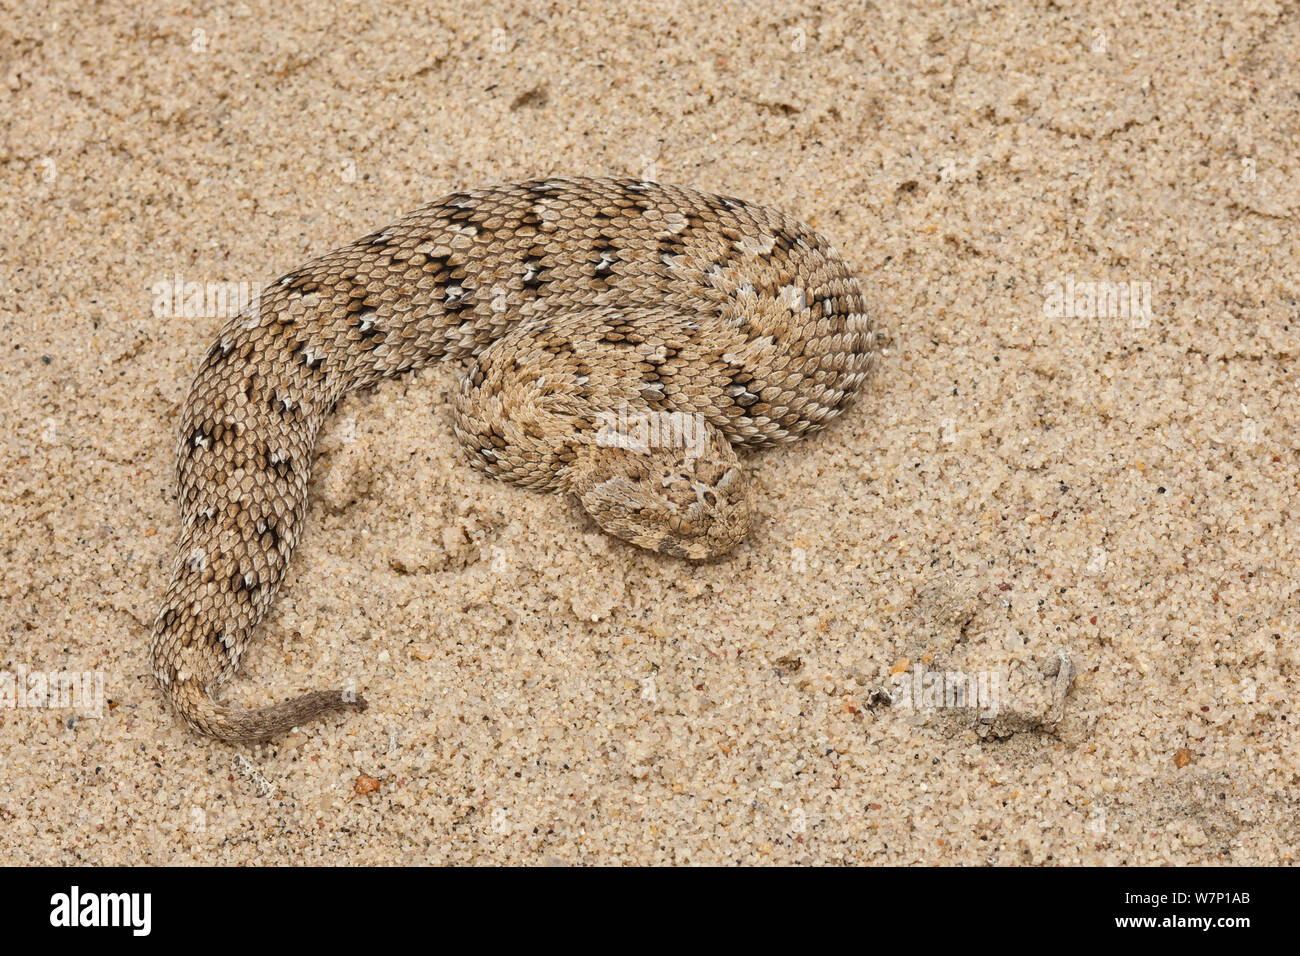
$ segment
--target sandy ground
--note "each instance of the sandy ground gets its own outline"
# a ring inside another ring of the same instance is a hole
[[[1284,863],[1297,857],[1297,436],[1300,13],[1294,3],[896,4],[588,3],[580,13],[526,4],[108,4],[6,2],[0,19],[1,389],[0,863]],[[178,531],[172,472],[174,421],[193,371],[226,313],[160,301],[165,283],[261,283],[458,186],[557,174],[615,174],[683,183],[776,205],[815,224],[858,266],[882,330],[879,372],[856,407],[823,435],[752,460],[764,516],[751,539],[726,560],[697,568],[604,538],[569,502],[487,481],[462,463],[448,424],[454,368],[433,369],[344,400],[320,449],[306,539],[228,701],[251,706],[349,679],[374,703],[369,711],[306,727],[271,747],[230,747],[193,736],[167,710],[149,675],[146,646]],[[926,695],[936,679],[984,688],[986,709]],[[85,701],[40,694],[59,674],[89,674]]]

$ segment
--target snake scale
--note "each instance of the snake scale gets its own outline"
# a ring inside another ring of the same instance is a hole
[[[238,709],[219,704],[212,694],[234,671],[280,583],[302,531],[314,445],[323,421],[343,394],[446,358],[466,363],[453,407],[453,430],[472,464],[492,476],[532,488],[570,493],[601,529],[643,547],[694,560],[721,555],[745,536],[755,510],[736,450],[791,441],[822,427],[848,406],[875,357],[872,327],[858,281],[833,246],[808,226],[768,207],[684,188],[632,180],[550,179],[456,192],[281,277],[224,327],[202,361],[180,414],[176,469],[181,527],[173,573],[150,641],[154,675],[177,712],[195,731],[228,741],[262,741],[335,709],[365,707],[364,699],[340,690],[317,691],[259,709]],[[683,427],[645,428],[656,421]]]

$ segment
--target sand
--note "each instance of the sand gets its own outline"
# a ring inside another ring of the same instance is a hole
[[[1294,3],[1172,4],[683,3],[386,5],[19,3],[0,17],[0,172],[3,176],[0,533],[3,558],[0,699],[0,863],[502,863],[1275,864],[1297,855],[1297,409],[1300,15]],[[167,282],[260,284],[443,193],[488,181],[565,174],[649,177],[763,201],[811,221],[859,268],[881,330],[879,371],[853,410],[816,438],[752,458],[763,516],[751,538],[724,561],[696,567],[606,539],[570,502],[488,481],[462,463],[448,421],[455,368],[435,368],[344,400],[321,443],[306,533],[287,582],[225,699],[251,706],[348,679],[373,702],[369,712],[321,722],[261,748],[219,745],[184,730],[154,687],[145,650],[179,532],[172,470],[177,407],[225,312],[164,302]],[[925,694],[937,675],[991,694],[984,709]],[[33,697],[58,674],[87,674],[85,700]]]

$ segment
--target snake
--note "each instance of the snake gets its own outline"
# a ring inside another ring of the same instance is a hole
[[[217,689],[232,676],[278,589],[303,530],[314,447],[323,424],[341,396],[445,359],[461,364],[450,404],[453,433],[470,464],[489,476],[528,488],[569,495],[601,530],[639,547],[697,563],[724,555],[746,537],[758,512],[740,453],[793,441],[821,429],[849,407],[876,360],[875,336],[861,284],[836,247],[808,225],[769,207],[681,186],[612,178],[555,178],[484,186],[452,193],[278,278],[225,323],[202,359],[179,413],[175,474],[180,524],[171,576],[149,641],[153,673],[165,699],[189,728],[220,741],[264,742],[334,711],[365,709],[367,700],[348,687],[313,691],[267,706],[243,708],[220,703]]]

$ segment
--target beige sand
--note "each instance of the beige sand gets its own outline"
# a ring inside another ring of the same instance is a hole
[[[522,3],[336,9],[333,4],[105,5],[24,0],[0,18],[3,322],[0,473],[4,669],[13,677],[99,671],[107,701],[98,719],[78,707],[0,707],[0,863],[822,862],[941,863],[1283,863],[1297,857],[1297,421],[1300,16],[1294,3],[1154,4],[931,4],[593,3],[574,13]],[[830,234],[860,269],[884,332],[880,372],[856,408],[822,436],[754,459],[764,519],[730,560],[697,568],[605,539],[567,502],[487,481],[462,464],[448,424],[452,368],[432,370],[344,401],[321,448],[306,541],[229,700],[250,706],[349,678],[375,703],[368,712],[308,727],[274,746],[236,749],[192,736],[164,709],[145,651],[177,531],[171,459],[177,406],[222,315],[152,314],[162,281],[261,283],[458,186],[541,175],[610,173],[680,182],[778,205]],[[914,668],[997,681],[997,712],[906,705]]]

